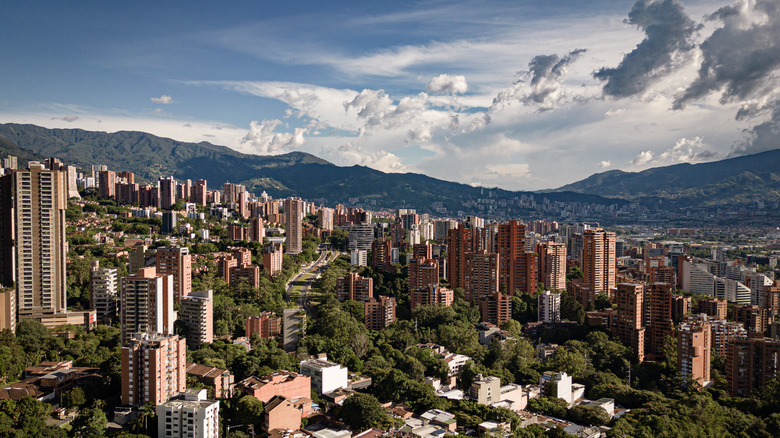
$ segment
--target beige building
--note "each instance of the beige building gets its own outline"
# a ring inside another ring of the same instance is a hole
[[[97,319],[100,320],[109,319],[116,316],[118,298],[117,281],[117,269],[99,268],[99,262],[96,260],[92,263],[90,288],[91,290],[91,308],[95,310]]]
[[[14,199],[16,258],[17,306],[20,319],[43,319],[47,316],[66,311],[66,259],[65,212],[67,205],[65,176],[64,172],[45,169],[41,163],[30,162],[27,170],[19,170],[14,173],[15,184]],[[4,203],[6,209],[10,203]]]
[[[186,338],[188,348],[193,349],[198,349],[204,343],[209,343],[213,342],[213,290],[207,290],[205,291],[195,291],[182,299],[180,309],[181,315],[181,319],[187,327],[188,331]]]
[[[501,389],[500,378],[492,376],[485,377],[480,374],[473,381],[469,390],[469,397],[473,400],[480,404],[489,405],[501,401]]]
[[[151,333],[172,334],[174,323],[176,319],[173,300],[173,276],[158,274],[154,266],[140,269],[137,274],[122,278],[121,285],[121,307],[120,320],[122,345],[126,344],[135,333]]]

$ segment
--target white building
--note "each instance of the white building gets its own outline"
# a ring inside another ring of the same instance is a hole
[[[538,321],[547,323],[558,322],[560,321],[561,294],[552,292],[546,289],[543,293],[538,296]]]
[[[158,419],[158,437],[173,438],[183,437],[192,438],[219,438],[219,401],[206,399],[207,390],[188,389],[180,399],[173,399],[157,406],[156,411]]]
[[[99,320],[116,316],[117,310],[118,295],[117,284],[117,269],[100,269],[97,261],[93,261],[91,273],[91,306],[96,312],[96,316]]]
[[[187,339],[188,348],[193,349],[198,349],[204,343],[209,343],[213,342],[213,290],[207,290],[205,291],[194,291],[181,299],[180,318],[188,328]]]
[[[576,400],[583,397],[585,388],[584,385],[572,383],[572,378],[565,372],[555,373],[547,370],[540,378],[539,382],[541,387],[542,395],[547,396],[561,398],[570,405]]]
[[[336,363],[327,360],[327,356],[323,354],[318,359],[312,359],[301,362],[300,367],[300,373],[305,376],[309,376],[311,379],[312,388],[316,391],[321,394],[327,393],[342,388],[348,387],[348,369]]]
[[[359,249],[355,249],[350,252],[350,260],[352,266],[367,266],[368,251]]]

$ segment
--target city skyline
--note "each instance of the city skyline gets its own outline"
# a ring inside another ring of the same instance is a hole
[[[776,71],[780,21],[776,4],[770,2],[642,1],[591,1],[586,11],[576,2],[477,3],[471,2],[322,5],[303,1],[292,5],[238,3],[231,9],[206,4],[92,7],[51,3],[6,5],[11,20],[0,32],[8,44],[1,50],[8,61],[0,91],[0,121],[105,131],[136,130],[185,141],[207,141],[254,154],[277,154],[299,149],[340,165],[362,164],[382,171],[423,173],[444,180],[514,189],[556,188],[607,169],[637,170],[674,163],[706,161],[776,148],[773,132],[780,117]]]

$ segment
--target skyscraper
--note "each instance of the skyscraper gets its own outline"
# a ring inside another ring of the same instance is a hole
[[[538,321],[548,323],[560,321],[560,316],[561,294],[546,290],[538,296]]]
[[[704,384],[710,380],[710,365],[712,341],[711,325],[706,322],[690,322],[681,324],[678,328],[677,342],[678,344],[678,370],[683,378],[690,379],[700,385]]]
[[[537,244],[537,252],[539,259],[538,277],[539,281],[543,283],[545,289],[556,290],[566,290],[566,261],[567,253],[565,244],[548,241]]]
[[[167,178],[160,178],[158,182],[159,190],[159,208],[164,209],[170,209],[176,202],[176,181],[172,176]]]
[[[514,296],[515,290],[526,291],[528,285],[521,283],[520,279],[525,276],[520,273],[525,267],[523,261],[523,257],[525,250],[525,225],[515,220],[511,220],[506,224],[499,224],[496,240],[497,244],[497,252],[499,256],[499,289],[506,294]],[[532,280],[535,282],[536,278]]]
[[[484,297],[489,297],[500,291],[499,287],[500,265],[500,258],[498,254],[483,251],[478,253],[469,253],[466,255],[465,295],[466,300],[475,302]]]
[[[626,283],[620,283],[617,288],[616,296],[618,315],[617,321],[613,327],[613,333],[618,336],[623,344],[632,348],[635,357],[638,362],[642,362],[644,358],[645,329],[643,325],[643,311],[644,287],[642,284]]]
[[[191,262],[191,255],[187,247],[171,246],[173,247],[161,247],[157,249],[156,258],[157,274],[168,274],[173,276],[174,280],[174,298],[177,303],[189,294],[191,290],[192,275]]]
[[[600,228],[587,230],[583,233],[582,269],[584,276],[584,284],[593,289],[595,293],[607,292],[615,287],[616,279],[615,248],[615,233],[611,232],[607,232]]]
[[[19,170],[14,173],[15,183],[15,198],[14,202],[16,243],[16,277],[18,297],[17,304],[20,318],[32,317],[38,319],[42,316],[64,312],[66,308],[66,265],[65,232],[66,188],[64,172],[45,169],[39,162],[30,162],[27,170]],[[4,199],[3,205],[10,206],[10,200]]]
[[[91,274],[91,306],[96,312],[96,316],[98,320],[109,319],[116,315],[118,296],[117,289],[117,269],[104,268],[100,269],[98,260],[94,260],[92,265]]]
[[[302,252],[302,243],[303,233],[302,220],[304,216],[304,210],[305,202],[298,198],[291,198],[284,201],[286,236],[286,254],[290,254],[294,255]]]
[[[465,228],[464,224],[459,224],[458,228],[448,230],[447,267],[449,281],[452,288],[465,288],[466,284],[466,255],[472,252],[472,242],[473,230]]]
[[[141,268],[136,274],[122,278],[121,285],[121,308],[120,321],[122,346],[126,344],[135,333],[153,333],[172,334],[176,317],[173,304],[173,276],[158,274],[155,267]]]
[[[188,347],[192,349],[198,349],[204,343],[209,343],[213,342],[213,290],[207,290],[205,291],[195,291],[182,299],[181,304],[181,319],[188,328],[186,339]]]

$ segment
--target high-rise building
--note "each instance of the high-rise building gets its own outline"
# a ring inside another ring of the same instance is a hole
[[[527,284],[520,284],[520,271],[525,267],[522,259],[525,252],[525,224],[511,219],[507,224],[499,224],[496,238],[497,248],[497,252],[499,256],[499,290],[508,295],[514,295],[516,290],[527,292]],[[536,282],[535,276],[532,282]]]
[[[381,239],[379,240],[374,240],[371,247],[372,251],[372,267],[377,270],[392,271],[392,261],[391,256],[392,248],[392,244],[389,240]]]
[[[643,325],[643,312],[644,286],[641,284],[627,283],[622,283],[617,286],[616,297],[618,315],[617,320],[613,328],[613,332],[621,341],[625,345],[630,347],[633,351],[635,359],[639,362],[644,361],[645,344],[645,329]]]
[[[496,325],[500,325],[512,318],[512,297],[495,291],[492,295],[483,297],[479,301],[478,303],[480,311],[481,321]]]
[[[249,240],[251,241],[258,242],[262,243],[264,239],[265,235],[265,228],[263,219],[259,217],[253,217],[250,219]]]
[[[172,397],[186,390],[186,341],[177,335],[166,335],[147,333],[140,333],[135,335],[121,351],[122,376],[121,389],[121,401],[123,405],[139,406],[145,404],[159,405],[167,401]]]
[[[734,314],[733,319],[738,322],[741,322],[751,337],[762,337],[766,329],[766,309],[760,306],[747,305],[743,306],[734,306],[733,310]]]
[[[447,266],[448,278],[453,289],[466,287],[466,255],[472,252],[472,240],[473,230],[465,228],[464,224],[459,224],[458,228],[448,230]]]
[[[155,267],[141,268],[134,274],[121,279],[121,301],[120,321],[122,346],[126,344],[135,333],[151,333],[172,334],[176,317],[174,310],[173,276],[158,274]]]
[[[161,247],[157,249],[156,258],[157,273],[172,275],[174,279],[174,298],[177,303],[189,294],[191,290],[192,275],[191,262],[191,255],[187,247],[171,246],[173,247]]]
[[[162,219],[161,234],[170,234],[175,232],[177,228],[177,214],[172,211],[167,211],[162,213]]]
[[[208,191],[207,186],[207,181],[204,179],[199,180],[195,181],[192,191],[192,197],[191,201],[196,204],[202,206],[207,206],[207,195]]]
[[[408,270],[409,284],[409,290],[412,291],[420,289],[426,289],[439,284],[439,266],[438,261],[431,259],[414,259],[409,262]]]
[[[98,174],[98,181],[99,197],[106,199],[115,197],[115,189],[116,175],[114,171],[107,171],[100,171]]]
[[[365,327],[369,330],[381,330],[388,326],[392,323],[396,321],[396,305],[395,298],[384,296],[373,297],[368,300],[364,301]]]
[[[200,348],[203,343],[213,343],[213,290],[207,290],[205,291],[194,291],[182,298],[180,310],[180,319],[183,321],[187,328],[186,340],[188,348],[195,350]]]
[[[158,422],[158,438],[219,438],[219,401],[213,400],[207,400],[207,389],[188,389],[184,394],[158,405],[156,411]]]
[[[672,336],[674,331],[672,304],[672,285],[665,283],[657,283],[646,286],[645,291],[645,301],[647,310],[646,327],[649,326],[649,334],[646,330],[646,335],[649,339],[645,340],[646,352],[650,360],[659,360],[665,355],[663,350],[665,339]]]
[[[16,260],[14,248],[14,210],[11,208],[2,208],[0,211],[0,287],[10,287],[14,285],[16,272],[15,263]],[[3,205],[7,205],[11,204],[15,194],[13,183],[14,174],[0,175],[0,201]]]
[[[727,391],[734,397],[747,397],[756,389],[762,387],[776,377],[780,363],[780,341],[766,338],[738,338],[727,344],[726,369]]]
[[[273,243],[273,242],[266,245],[263,257],[263,267],[270,277],[272,277],[279,272],[281,272],[283,265],[283,255],[281,243]]]
[[[110,319],[116,316],[118,298],[117,275],[117,269],[103,268],[99,268],[99,262],[96,260],[92,262],[90,290],[91,288],[91,306],[96,312],[96,316],[98,320],[103,320]]]
[[[321,229],[328,231],[332,231],[334,227],[334,210],[331,208],[323,207],[319,209],[318,220],[318,224]]]
[[[710,364],[712,341],[711,325],[706,322],[687,322],[679,325],[677,335],[677,339],[678,349],[677,353],[678,359],[678,370],[684,379],[688,379],[701,385],[704,385],[711,380],[710,375]]]
[[[353,272],[344,277],[337,278],[337,299],[340,301],[352,300],[357,301],[369,301],[373,296],[373,278],[365,278]]]
[[[17,313],[16,299],[17,295],[15,290],[11,289],[8,289],[0,291],[0,330],[7,329],[14,333],[16,329],[17,321],[16,317]]]
[[[548,323],[556,322],[560,321],[560,316],[561,294],[545,290],[538,297],[538,321]]]
[[[296,255],[302,252],[302,245],[303,231],[302,220],[304,216],[304,212],[305,202],[298,198],[291,198],[284,201],[286,236],[286,254]]]
[[[718,320],[725,320],[727,317],[727,302],[725,299],[711,298],[701,299],[699,302],[699,311],[708,315],[713,319]]]
[[[543,283],[545,289],[556,290],[566,290],[566,261],[567,253],[565,244],[550,241],[542,242],[537,245],[537,251],[539,264],[538,271],[538,278],[539,282]]]
[[[483,297],[489,297],[500,291],[499,282],[500,258],[498,254],[483,251],[478,253],[467,253],[465,267],[466,271],[465,282],[465,297],[467,301],[472,301],[476,302]]]
[[[14,174],[15,184],[14,201],[16,260],[17,307],[20,319],[30,318],[39,319],[43,316],[62,313],[66,311],[66,257],[65,212],[67,206],[65,177],[64,172],[45,169],[39,162],[30,162],[27,170],[17,170]],[[4,210],[11,205],[11,199],[3,199]]]
[[[607,293],[615,287],[616,277],[615,248],[615,233],[611,232],[607,232],[600,228],[587,230],[583,233],[583,249],[581,262],[585,285],[591,288],[597,293],[603,292]]]
[[[162,178],[162,177],[158,180],[159,194],[159,208],[164,209],[170,209],[177,202],[176,195],[176,181],[172,176],[167,178]]]

